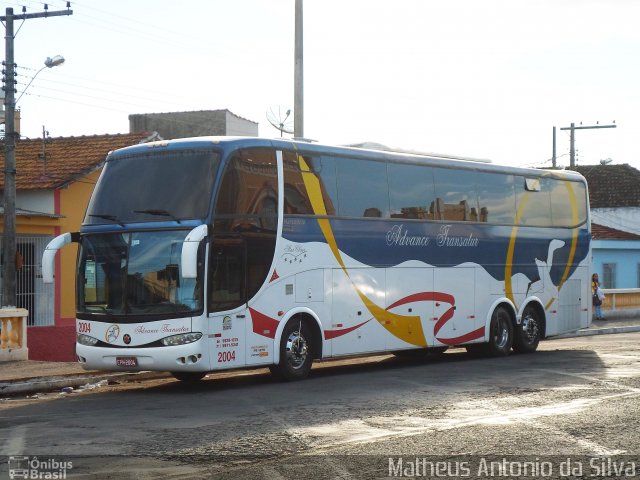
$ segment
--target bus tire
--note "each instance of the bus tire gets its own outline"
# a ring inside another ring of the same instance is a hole
[[[206,376],[207,372],[171,372],[171,375],[178,380],[182,382],[189,383],[194,383],[199,381]]]
[[[278,364],[271,366],[270,370],[273,374],[282,379],[288,381],[300,380],[307,377],[311,368],[313,360],[313,354],[311,350],[311,345],[309,341],[311,333],[310,329],[305,322],[298,318],[293,318],[287,324],[283,330],[280,344],[280,360]]]
[[[542,334],[542,322],[538,311],[533,305],[528,305],[523,312],[520,324],[516,326],[514,335],[513,350],[518,353],[532,353],[536,351]]]
[[[513,344],[513,325],[510,312],[503,306],[498,306],[493,312],[490,324],[489,341],[486,347],[487,353],[491,356],[505,356],[509,355]]]

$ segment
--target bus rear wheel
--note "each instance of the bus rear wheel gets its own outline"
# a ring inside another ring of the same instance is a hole
[[[494,311],[491,319],[490,328],[489,342],[486,347],[489,355],[494,356],[505,356],[509,355],[513,342],[513,326],[511,316],[508,310],[503,306],[498,306]]]
[[[200,382],[199,381],[206,376],[206,372],[171,372],[172,376],[181,382],[190,383]]]
[[[310,337],[311,333],[305,323],[301,320],[294,318],[288,322],[283,331],[280,344],[280,360],[277,365],[273,365],[270,369],[273,374],[282,379],[288,381],[299,380],[307,377],[311,368],[313,360],[311,345],[308,340]]]
[[[518,353],[531,353],[536,351],[542,334],[542,323],[537,310],[533,306],[528,305],[523,312],[520,325],[517,325],[514,337],[513,350]]]

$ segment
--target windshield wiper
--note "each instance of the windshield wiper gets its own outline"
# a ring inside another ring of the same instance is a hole
[[[124,223],[121,222],[115,215],[107,214],[88,214],[89,217],[93,217],[108,220],[116,223],[123,227],[125,227]]]
[[[173,220],[180,224],[181,222],[179,219],[172,214],[166,210],[162,209],[146,209],[144,210],[134,210],[131,212],[135,213],[139,213],[160,216],[164,216],[169,217]]]

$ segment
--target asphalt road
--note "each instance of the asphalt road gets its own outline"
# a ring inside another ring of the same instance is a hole
[[[66,478],[384,478],[415,475],[424,478],[511,478],[490,467],[510,469],[524,478],[567,478],[566,474],[590,478],[640,478],[640,333],[573,338],[543,342],[536,354],[495,358],[474,358],[460,350],[421,360],[398,359],[389,356],[325,363],[313,369],[310,379],[293,383],[277,383],[264,371],[210,375],[198,386],[187,386],[168,379],[99,387],[92,391],[69,395],[49,394],[38,399],[6,401],[0,413],[0,454],[58,461],[40,466],[40,470],[69,461]],[[6,478],[9,465],[5,460],[0,467],[0,478]]]

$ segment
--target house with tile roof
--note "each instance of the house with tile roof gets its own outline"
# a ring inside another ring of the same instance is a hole
[[[77,246],[73,245],[61,250],[56,257],[55,282],[51,285],[42,283],[41,261],[42,253],[48,242],[60,233],[78,231],[82,222],[88,201],[107,155],[112,150],[156,139],[148,133],[104,135],[42,139],[18,140],[16,147],[16,240],[19,259],[16,283],[18,307],[26,308],[29,312],[27,339],[30,359],[69,361],[75,361],[75,269]],[[4,147],[0,144],[0,189],[4,188]],[[4,214],[0,207],[0,229],[4,230]]]
[[[599,273],[600,279],[605,288],[640,288],[640,171],[627,164],[620,165],[588,165],[572,167],[587,179],[592,220],[592,243],[593,271]]]
[[[583,175],[588,182],[590,194],[590,205],[593,223],[614,229],[634,233],[640,235],[640,171],[627,164],[619,165],[588,165],[571,168]]]

